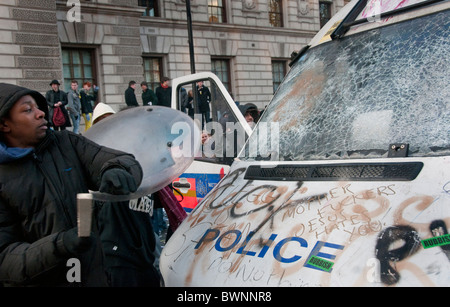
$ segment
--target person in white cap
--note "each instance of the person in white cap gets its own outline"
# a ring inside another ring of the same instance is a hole
[[[99,102],[95,108],[93,112],[93,116],[92,120],[93,124],[94,124],[107,117],[116,113],[112,107],[102,102]]]
[[[99,234],[103,245],[104,253],[104,264],[107,273],[110,286],[115,287],[157,287],[161,285],[161,278],[158,266],[161,249],[158,238],[154,231],[151,221],[150,215],[153,210],[153,203],[150,195],[131,200],[120,203],[105,203],[101,205],[101,209],[98,214],[99,228]],[[116,113],[111,106],[101,102],[98,103],[93,112],[93,127],[102,120]]]

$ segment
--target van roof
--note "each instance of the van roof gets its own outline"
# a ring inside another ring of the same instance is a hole
[[[445,10],[450,8],[450,0],[356,0],[352,0],[331,18],[329,22],[317,33],[308,46],[311,48],[326,42],[360,32],[365,31],[406,20],[430,14],[438,11]]]

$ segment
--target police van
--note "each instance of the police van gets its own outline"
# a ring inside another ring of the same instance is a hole
[[[160,269],[167,286],[275,287],[294,286],[450,286],[450,107],[449,61],[450,57],[450,1],[390,0],[354,0],[337,13],[297,55],[291,64],[291,68],[253,131],[243,128],[245,141],[239,149],[239,156],[230,163],[217,184],[193,209],[167,243],[161,254]],[[246,123],[233,104],[225,104],[235,117],[235,130]],[[223,152],[224,144],[236,145],[237,132],[229,143],[225,140],[216,152]],[[213,110],[218,117],[227,110]],[[174,91],[181,92],[181,87],[174,84]]]

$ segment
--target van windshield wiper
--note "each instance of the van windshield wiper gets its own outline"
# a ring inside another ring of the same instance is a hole
[[[376,16],[373,16],[356,20],[356,19],[365,7],[366,7],[368,0],[360,0],[352,9],[348,15],[344,19],[341,23],[333,32],[330,36],[332,40],[339,39],[343,37],[350,27],[361,24],[366,23],[373,19]],[[420,8],[439,2],[447,1],[449,0],[428,0],[430,1],[425,1],[386,12],[382,13],[378,16],[380,19],[400,14]]]

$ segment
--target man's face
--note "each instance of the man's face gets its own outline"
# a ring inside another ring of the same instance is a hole
[[[6,142],[9,147],[29,148],[34,147],[45,137],[47,129],[47,122],[44,117],[45,113],[39,109],[35,100],[31,95],[27,95],[20,98],[14,105],[9,112],[9,116],[5,117],[0,127]]]
[[[76,83],[72,83],[71,86],[72,90],[75,91],[78,89],[78,84]]]
[[[254,122],[254,119],[250,111],[248,111],[244,114],[246,115],[244,116],[247,122],[247,123]]]
[[[201,141],[203,145],[204,144],[208,138],[208,134],[206,133],[202,133],[201,137]]]
[[[142,90],[145,91],[148,89],[147,85],[141,85]]]
[[[57,84],[52,84],[51,86],[54,91],[57,92],[59,89],[59,85]]]

